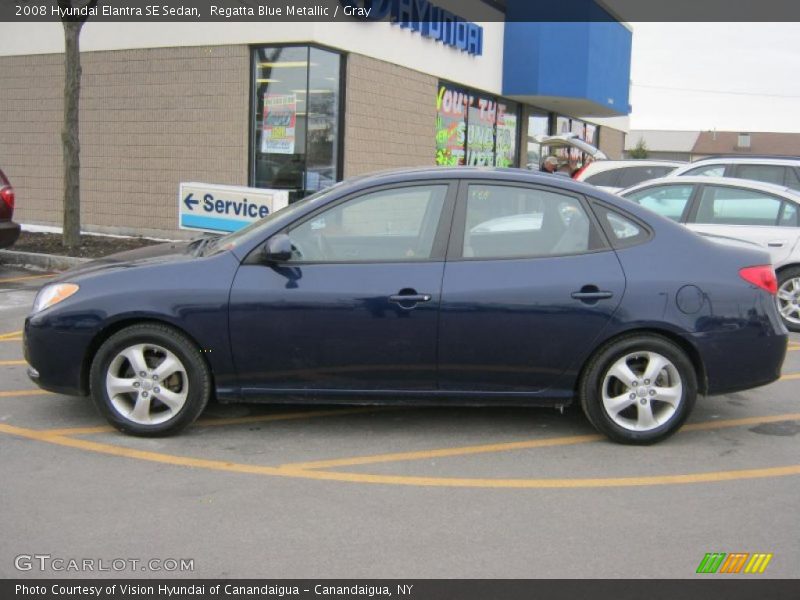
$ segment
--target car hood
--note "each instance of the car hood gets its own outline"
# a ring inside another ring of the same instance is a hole
[[[117,253],[82,264],[63,273],[59,280],[65,280],[98,272],[173,262],[190,260],[194,258],[188,247],[192,242],[169,242]]]

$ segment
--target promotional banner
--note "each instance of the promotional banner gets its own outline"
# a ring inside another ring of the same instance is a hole
[[[297,99],[296,94],[267,94],[264,97],[263,129],[261,139],[261,153],[295,154],[295,135],[297,111]]]

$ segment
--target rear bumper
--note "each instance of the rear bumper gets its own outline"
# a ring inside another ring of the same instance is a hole
[[[769,384],[779,379],[788,344],[788,333],[782,331],[767,335],[762,331],[743,329],[724,333],[716,332],[710,336],[696,336],[694,341],[703,358],[707,384],[707,395],[713,395],[737,392]]]
[[[20,225],[12,221],[0,222],[0,249],[7,248],[13,245],[20,235]]]

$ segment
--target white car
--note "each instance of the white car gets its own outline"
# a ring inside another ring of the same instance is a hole
[[[629,160],[596,160],[587,164],[573,175],[573,179],[587,183],[613,193],[648,180],[664,177],[686,164],[678,161],[639,159]]]
[[[676,176],[708,176],[744,179],[758,181],[783,186],[800,191],[800,158],[759,156],[718,156],[698,160],[687,164],[673,171],[671,175]]]
[[[769,252],[778,278],[778,292],[776,299],[780,313],[788,329],[800,333],[800,192],[781,186],[749,180],[698,175],[687,175],[678,177],[672,176],[646,182],[621,191],[619,195],[680,223],[701,234],[743,240],[757,244]]]

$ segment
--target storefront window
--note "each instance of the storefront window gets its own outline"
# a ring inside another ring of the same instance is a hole
[[[441,83],[437,97],[436,150],[436,164],[444,166],[515,166],[517,162],[517,138],[518,104],[445,83]]]
[[[531,140],[535,138],[549,135],[550,129],[550,122],[549,113],[530,108],[528,116],[527,166],[528,169],[537,170],[541,168],[544,157],[542,145]]]
[[[339,177],[338,152],[340,109],[340,74],[341,56],[335,53],[306,46],[287,46],[255,49],[253,55],[253,142],[250,184],[256,187],[290,190],[290,202],[334,184]]]

